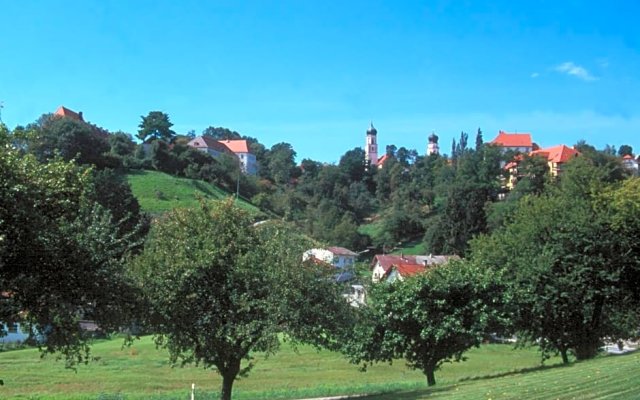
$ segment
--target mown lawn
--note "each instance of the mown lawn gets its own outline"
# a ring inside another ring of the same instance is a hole
[[[184,208],[195,207],[198,203],[198,197],[209,199],[226,199],[233,195],[215,186],[203,181],[176,177],[157,171],[134,171],[126,175],[131,186],[132,192],[137,199],[142,209],[153,214],[158,214],[176,208]],[[240,199],[238,205],[255,214],[261,213],[258,208]]]
[[[435,374],[438,384],[433,388],[427,388],[425,378],[421,373],[407,369],[401,361],[392,365],[382,364],[373,366],[366,372],[360,372],[357,367],[348,363],[340,354],[324,351],[318,352],[308,347],[299,347],[297,354],[285,343],[281,352],[267,359],[259,357],[256,367],[247,378],[237,381],[234,390],[235,399],[286,399],[357,393],[368,393],[367,400],[416,399],[561,399],[640,398],[640,385],[636,382],[640,370],[640,354],[602,357],[592,361],[560,366],[557,359],[548,360],[545,368],[540,368],[538,353],[533,349],[514,350],[510,345],[486,345],[468,352],[468,362],[447,364]],[[0,352],[0,378],[4,379],[5,385],[0,387],[0,398],[33,399],[188,399],[191,383],[196,383],[198,399],[212,399],[217,397],[220,379],[215,372],[196,367],[170,368],[165,351],[155,349],[150,337],[145,337],[130,348],[121,349],[121,340],[102,341],[93,346],[93,355],[97,359],[88,365],[80,366],[76,372],[64,369],[64,364],[51,358],[41,359],[37,350],[30,349],[4,352]]]

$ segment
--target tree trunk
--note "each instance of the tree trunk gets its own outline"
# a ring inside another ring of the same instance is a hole
[[[431,367],[427,367],[425,371],[424,372],[427,378],[427,382],[428,386],[434,386],[436,383],[434,372],[435,368]]]
[[[569,362],[567,353],[567,349],[561,349],[560,351],[563,363],[564,364],[568,364]]]
[[[236,360],[231,360],[227,366],[224,371],[221,371],[223,380],[221,393],[220,400],[231,400],[232,396],[232,390],[233,384],[240,370],[240,366],[241,360],[240,359]]]
[[[228,376],[224,375],[223,378],[221,394],[220,400],[231,400],[232,388],[235,378],[235,376],[231,377],[232,376]]]

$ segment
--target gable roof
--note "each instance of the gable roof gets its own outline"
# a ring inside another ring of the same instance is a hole
[[[530,133],[510,133],[502,131],[499,131],[498,136],[492,141],[489,143],[503,147],[533,147]]]
[[[205,136],[199,136],[193,139],[187,143],[188,146],[200,149],[212,149],[224,153],[232,153],[232,151],[226,146],[213,138],[209,136],[203,135]]]
[[[343,247],[329,247],[326,249],[335,255],[352,256],[357,256],[357,253]]]
[[[71,118],[80,121],[84,121],[82,114],[82,112],[77,113],[63,106],[61,106],[55,111],[54,115]]]
[[[379,264],[386,273],[393,265],[402,264],[417,264],[416,257],[414,256],[392,255],[375,255],[372,261],[372,267],[377,263]]]
[[[383,155],[383,156],[379,158],[377,164],[378,164],[378,168],[382,168],[384,164],[387,160],[390,157],[386,154]]]
[[[415,275],[422,272],[426,272],[426,268],[424,265],[416,264],[401,264],[403,263],[392,266],[393,269],[397,270],[398,274],[404,277]]]
[[[565,145],[559,145],[557,146],[551,147],[534,151],[530,153],[531,157],[535,155],[545,157],[549,162],[558,163],[564,163],[568,161],[576,156],[580,154],[578,151]]]
[[[229,149],[234,153],[250,153],[248,145],[247,140],[221,140],[219,142],[226,146]]]

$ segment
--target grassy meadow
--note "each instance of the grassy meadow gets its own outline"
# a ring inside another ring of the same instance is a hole
[[[184,208],[195,207],[198,203],[198,197],[209,199],[225,199],[233,195],[215,186],[200,180],[175,177],[161,172],[145,170],[141,171],[133,171],[127,174],[127,179],[131,186],[132,192],[137,199],[142,209],[153,214],[159,214],[175,208]],[[255,214],[261,213],[259,209],[246,201],[240,199],[237,205]]]
[[[378,364],[363,372],[346,361],[342,355],[303,346],[294,351],[288,344],[284,344],[281,352],[267,359],[257,356],[257,365],[247,378],[239,379],[234,386],[234,399],[285,399],[367,393],[366,400],[417,399],[596,399],[604,398],[623,399],[640,398],[640,386],[636,383],[640,370],[640,354],[601,357],[592,361],[561,366],[558,359],[551,359],[541,368],[539,355],[534,348],[515,350],[509,345],[486,345],[468,352],[468,362],[447,364],[436,373],[437,385],[429,389],[421,372],[409,370],[401,360],[392,365]],[[215,399],[221,380],[216,372],[193,366],[171,368],[165,351],[156,349],[150,337],[145,337],[128,348],[123,348],[120,339],[96,342],[92,352],[95,360],[88,365],[81,365],[76,372],[65,369],[63,363],[51,357],[41,358],[36,349],[0,352],[0,377],[6,384],[0,387],[0,399],[155,399],[159,400],[188,399],[191,383],[196,383],[196,399]]]

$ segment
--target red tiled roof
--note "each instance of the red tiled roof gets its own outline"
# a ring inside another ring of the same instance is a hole
[[[382,167],[383,165],[389,157],[386,153],[385,155],[384,155],[378,159],[377,163],[378,165],[378,167]]]
[[[416,257],[414,256],[387,255],[386,255],[375,255],[371,265],[374,266],[378,262],[386,273],[393,265],[402,264],[417,264]]]
[[[63,117],[67,117],[80,121],[84,121],[82,114],[82,112],[78,113],[75,112],[63,106],[60,106],[56,111],[54,114],[55,115]]]
[[[623,155],[623,159],[627,160],[631,160],[629,159],[633,160],[635,158],[631,155],[627,154],[624,157]]]
[[[222,141],[218,141],[223,144],[233,152],[236,153],[250,153],[247,141],[245,140],[220,140]]]
[[[335,255],[358,256],[356,255],[358,254],[348,249],[341,247],[329,247],[326,249]]]
[[[406,277],[418,274],[426,271],[425,265],[415,264],[401,264],[403,263],[392,266],[397,270],[399,275]]]
[[[531,156],[538,155],[547,158],[548,162],[559,163],[564,163],[568,161],[574,157],[580,154],[578,151],[565,145],[559,145],[553,147],[537,150],[530,153]]]
[[[187,145],[196,148],[210,148],[222,153],[232,153],[232,151],[226,146],[220,142],[209,136],[199,136],[189,141]]]
[[[510,133],[502,131],[499,131],[498,136],[490,143],[504,147],[531,147],[533,146],[531,138],[531,134],[527,133]]]

